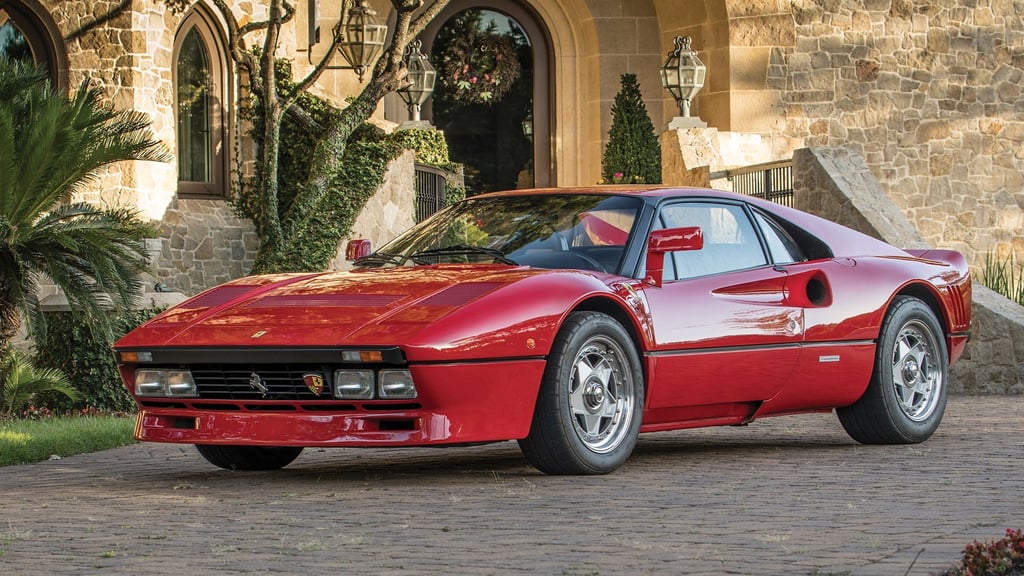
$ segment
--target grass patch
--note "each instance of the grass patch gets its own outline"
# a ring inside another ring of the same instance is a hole
[[[49,459],[51,455],[66,456],[103,450],[133,443],[134,417],[114,416],[68,416],[31,420],[0,420],[0,466],[30,463]]]
[[[979,272],[979,282],[1007,298],[1024,306],[1024,264],[1016,262],[1012,254],[1004,258],[997,257],[993,252],[987,252],[982,268]]]

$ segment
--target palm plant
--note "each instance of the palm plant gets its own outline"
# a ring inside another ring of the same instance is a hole
[[[103,209],[73,200],[73,194],[95,181],[102,168],[122,160],[165,160],[169,156],[151,134],[148,120],[141,112],[118,112],[102,104],[100,91],[85,84],[69,99],[52,89],[44,73],[35,68],[0,58],[0,354],[5,350],[20,327],[23,313],[32,332],[45,330],[45,320],[40,312],[37,289],[41,280],[48,278],[65,293],[72,311],[102,330],[113,316],[105,309],[125,310],[140,289],[139,273],[145,270],[147,261],[144,240],[155,232],[130,209]]]
[[[0,416],[9,416],[15,414],[35,399],[38,394],[46,392],[56,392],[75,400],[77,393],[69,379],[62,371],[51,368],[36,368],[18,352],[10,352],[5,359],[0,356]]]

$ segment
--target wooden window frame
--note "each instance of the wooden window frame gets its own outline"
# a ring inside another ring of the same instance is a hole
[[[209,145],[213,153],[210,162],[210,181],[199,181],[177,180],[177,192],[179,197],[192,198],[227,198],[230,194],[230,123],[227,105],[233,101],[228,62],[224,48],[225,42],[213,17],[200,5],[190,11],[182,21],[175,36],[172,60],[173,64],[172,74],[174,106],[175,150],[179,149],[180,143],[177,131],[179,119],[178,86],[178,68],[181,48],[190,31],[195,29],[207,51],[209,58],[211,89],[211,109],[207,112],[210,116]]]
[[[48,71],[53,87],[62,92],[68,90],[68,58],[63,39],[63,35],[47,9],[34,0],[11,0],[0,3],[0,7],[6,12],[9,18],[27,40],[34,59]]]

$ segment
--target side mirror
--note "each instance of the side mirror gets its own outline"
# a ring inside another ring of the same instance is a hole
[[[348,241],[346,248],[346,260],[350,262],[369,255],[372,252],[371,241],[367,239],[356,239]]]
[[[703,248],[703,235],[700,227],[683,227],[657,230],[651,233],[647,240],[646,271],[645,282],[656,287],[661,287],[663,278],[664,257],[667,252],[698,250]]]

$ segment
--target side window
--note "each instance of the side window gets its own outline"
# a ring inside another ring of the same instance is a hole
[[[226,74],[227,65],[222,46],[211,19],[200,9],[195,9],[184,19],[176,37],[174,63],[176,128],[179,195],[224,196],[228,193],[228,163],[226,145],[227,122],[223,105],[230,100],[225,88],[229,85]]]
[[[752,223],[742,207],[729,204],[687,202],[665,206],[659,217],[660,228],[670,228],[700,226],[704,237],[704,247],[700,250],[671,253],[665,264],[665,279],[686,279],[763,266],[768,263]]]
[[[773,262],[777,264],[787,264],[805,261],[806,259],[796,242],[780,225],[759,212],[755,212],[755,220],[765,239]]]

